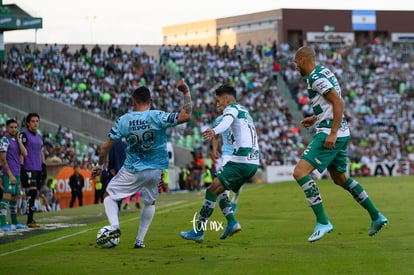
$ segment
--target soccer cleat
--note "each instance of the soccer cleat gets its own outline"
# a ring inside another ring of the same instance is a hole
[[[191,230],[187,232],[181,232],[180,235],[183,239],[190,240],[192,240],[198,243],[199,243],[203,242],[204,238],[204,232],[202,231],[195,232],[194,230]]]
[[[140,209],[141,208],[140,203],[136,203],[135,205],[137,209]]]
[[[16,228],[17,229],[26,229],[29,227],[23,224],[17,223],[18,224],[13,224]]]
[[[100,245],[105,244],[108,240],[118,238],[121,236],[121,232],[119,228],[115,228],[110,231],[105,232],[105,234],[102,234],[96,241],[97,244]]]
[[[142,242],[144,241],[138,240],[135,242],[134,248],[145,248],[145,244]]]
[[[6,231],[16,231],[16,227],[13,226],[8,224],[4,224],[6,225],[2,225],[0,228],[1,230]]]
[[[333,232],[333,226],[329,221],[327,225],[323,224],[317,223],[312,234],[308,239],[309,242],[313,242],[317,241],[326,235],[326,234],[331,232],[332,230]]]
[[[388,223],[388,221],[386,217],[380,213],[378,213],[378,218],[374,221],[372,221],[371,226],[371,228],[368,234],[368,235],[372,237],[373,236],[379,232],[383,227],[384,226]]]
[[[29,223],[26,225],[30,228],[36,228],[41,227],[41,225],[36,223],[37,222],[33,221]]]
[[[220,237],[222,240],[232,236],[233,235],[238,232],[241,231],[241,225],[236,221],[232,221],[234,222],[229,223],[226,228],[224,232]]]

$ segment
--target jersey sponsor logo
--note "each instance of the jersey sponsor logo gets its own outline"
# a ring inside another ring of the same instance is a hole
[[[132,131],[135,131],[149,129],[151,128],[151,126],[149,122],[145,120],[141,120],[140,119],[136,120],[133,120],[129,121],[129,126]]]
[[[258,160],[259,158],[259,151],[255,151],[250,153],[249,153],[247,157],[248,160]]]
[[[323,92],[327,90],[332,87],[332,85],[328,80],[324,79],[320,79],[316,81],[315,80],[314,86],[317,90]]]

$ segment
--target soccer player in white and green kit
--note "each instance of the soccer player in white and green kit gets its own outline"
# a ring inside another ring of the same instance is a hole
[[[212,140],[214,136],[220,134],[229,129],[230,137],[233,142],[234,152],[229,160],[218,172],[216,177],[206,191],[204,202],[202,206],[197,220],[190,231],[182,232],[179,235],[184,239],[200,242],[204,241],[204,233],[206,226],[208,220],[214,211],[216,202],[218,201],[223,214],[227,221],[227,227],[219,239],[225,239],[240,231],[242,226],[236,221],[228,196],[224,194],[226,190],[231,190],[237,193],[245,182],[254,176],[259,166],[259,150],[256,130],[252,119],[247,109],[236,102],[236,92],[233,86],[226,85],[222,85],[215,91],[217,108],[223,112],[223,117],[220,123],[212,129],[210,128],[202,133],[203,138],[207,141]]]
[[[300,160],[294,169],[293,176],[303,190],[310,205],[316,217],[316,226],[308,241],[313,242],[318,240],[333,230],[333,226],[327,217],[317,185],[310,175],[315,168],[321,173],[327,168],[334,183],[348,191],[359,204],[367,210],[372,221],[368,235],[372,236],[379,232],[388,221],[386,217],[380,213],[362,186],[355,180],[346,176],[348,158],[346,153],[350,136],[350,131],[343,114],[344,104],[341,94],[341,89],[335,75],[327,68],[321,65],[315,65],[315,51],[310,47],[304,46],[297,51],[295,57],[296,67],[300,74],[307,77],[309,99],[314,112],[313,116],[307,117],[301,121],[302,126],[308,128],[315,124],[316,132],[312,141],[303,153]]]

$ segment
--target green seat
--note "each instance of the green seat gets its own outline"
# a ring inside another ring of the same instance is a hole
[[[192,148],[194,144],[194,140],[193,136],[189,135],[188,134],[185,138],[185,143],[184,143],[186,148]]]
[[[185,146],[184,142],[185,144],[184,138],[181,138],[177,140],[176,144],[181,146]]]

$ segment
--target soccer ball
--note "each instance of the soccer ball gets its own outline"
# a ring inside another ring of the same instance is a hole
[[[106,242],[102,244],[98,244],[98,241],[97,243],[100,247],[105,248],[111,248],[115,247],[119,244],[120,240],[119,236],[118,238],[112,238],[110,239]],[[101,237],[111,231],[111,227],[109,225],[105,225],[107,226],[102,227],[97,233],[96,241]]]

